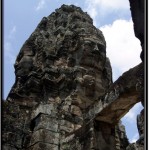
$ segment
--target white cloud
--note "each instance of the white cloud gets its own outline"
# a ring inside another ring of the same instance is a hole
[[[35,9],[37,11],[38,11],[44,8],[46,4],[45,0],[40,0],[38,4]]]
[[[129,11],[129,4],[128,0],[87,0],[85,1],[86,9],[86,10],[94,20],[96,16],[99,15],[99,17],[102,16],[106,16],[111,13],[118,12],[120,13],[127,10],[128,9]]]
[[[5,57],[4,61],[7,63],[9,63],[14,64],[15,62],[16,57],[13,52],[13,48],[11,42],[7,42],[9,41],[5,42],[4,43],[4,57]]]
[[[4,61],[7,63],[14,64],[15,62],[16,57],[14,53],[13,43],[15,43],[15,35],[17,31],[17,27],[14,25],[10,30],[8,34],[7,34],[5,39],[4,40],[4,58],[5,56]]]
[[[118,0],[112,0],[114,1],[106,0],[88,0],[86,1],[90,4],[91,3],[94,5],[96,5],[103,8],[118,9],[119,10],[124,9],[128,9],[129,7],[129,2],[126,0],[120,0],[122,1]]]
[[[13,26],[13,27],[10,32],[10,34],[12,34],[16,32],[16,26]]]
[[[86,9],[88,13],[89,13],[92,18],[95,18],[97,16],[97,12],[96,8],[98,8],[94,5],[96,4],[91,3],[90,5],[88,2],[88,6],[87,9]]]
[[[138,103],[131,109],[130,110],[122,119],[121,118],[123,124],[124,124],[126,129],[126,133],[129,139],[130,143],[134,143],[139,138],[139,134],[137,128],[137,115],[140,114],[140,113],[143,108],[144,107],[140,104],[142,103]]]
[[[139,134],[137,132],[132,138],[130,141],[130,143],[135,143],[139,138]]]
[[[132,123],[136,123],[137,115],[141,113],[140,112],[143,108],[141,104],[142,103],[138,103],[131,109],[130,110],[123,118],[123,119],[132,124]]]
[[[16,33],[16,26],[14,25],[10,31],[8,35],[8,38],[11,38],[9,39],[14,38],[14,34]]]
[[[140,54],[141,50],[140,41],[135,37],[133,28],[133,24],[131,20],[127,21],[128,20],[117,20],[112,23],[113,24],[102,26],[104,27],[100,27],[100,29],[103,33],[106,41],[107,46],[106,51],[111,63],[113,74],[113,79],[115,80],[124,72],[137,65],[141,62],[140,58]]]

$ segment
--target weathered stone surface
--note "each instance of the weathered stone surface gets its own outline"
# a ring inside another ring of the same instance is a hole
[[[134,143],[129,145],[128,145],[126,149],[127,150],[137,150],[136,144]]]
[[[106,43],[101,31],[93,26],[92,20],[88,14],[83,12],[80,8],[72,5],[68,6],[63,4],[60,9],[56,9],[56,11],[49,16],[43,18],[35,30],[27,40],[22,47],[14,65],[15,69],[16,79],[15,83],[8,96],[7,103],[13,102],[18,107],[22,107],[24,111],[28,111],[28,118],[26,115],[25,118],[29,124],[27,129],[29,133],[32,132],[26,143],[23,147],[20,140],[20,148],[31,146],[34,150],[34,145],[38,142],[48,142],[48,138],[52,139],[54,133],[55,138],[55,133],[63,137],[67,136],[82,128],[87,121],[83,120],[85,110],[91,105],[93,105],[98,98],[104,94],[112,81],[112,77],[111,68],[109,60],[106,56]],[[54,143],[59,145],[60,140],[54,138],[50,144]],[[12,120],[17,123],[21,120]],[[22,139],[20,135],[17,135],[20,139]],[[6,119],[6,125],[9,120]],[[65,124],[61,124],[63,120]],[[24,129],[20,127],[20,131]],[[22,126],[25,126],[22,121]],[[76,139],[73,140],[76,144]],[[84,147],[87,147],[86,142]],[[6,133],[9,131],[7,128]],[[89,139],[93,136],[92,134]]]
[[[116,145],[116,149],[119,150],[124,150],[129,144],[128,137],[127,139],[125,128],[120,121],[117,126],[115,128],[116,142],[117,140]]]
[[[39,115],[40,114],[51,115],[49,116],[53,117],[57,116],[57,107],[58,105],[54,103],[50,103],[52,104],[41,104],[32,112],[31,117],[33,119]]]
[[[23,45],[18,55],[14,66],[15,68],[16,80],[9,94],[7,99],[4,103],[3,112],[3,129],[2,133],[3,145],[3,149],[9,149],[50,150],[68,150],[74,149],[81,150],[90,150],[94,149],[99,150],[112,150],[116,149],[125,150],[129,143],[126,136],[124,127],[119,122],[120,118],[136,103],[142,99],[143,83],[143,63],[125,73],[114,83],[112,83],[112,72],[110,62],[106,55],[106,43],[103,35],[101,31],[93,26],[92,20],[88,14],[83,12],[80,8],[72,5],[63,5],[49,16],[43,18],[35,30]],[[139,115],[138,120],[140,135],[144,131],[141,127],[142,119]],[[141,143],[137,143],[139,146]]]
[[[126,72],[113,83],[108,90],[108,92],[100,98],[98,102],[95,102],[95,104],[90,106],[84,117],[90,119],[94,117],[97,120],[107,122],[113,124],[113,123],[117,123],[137,102],[142,101],[143,101],[142,97],[143,91],[143,78],[144,68],[143,63],[142,63],[137,66],[133,68]]]
[[[139,115],[137,117],[137,126],[139,134],[139,140],[137,142],[138,144],[143,145],[144,145],[144,126],[145,128],[144,123],[144,108]]]
[[[144,146],[137,143],[132,143],[131,145],[130,143],[126,149],[127,150],[144,150]]]
[[[41,142],[46,143],[59,145],[59,133],[58,133],[51,131],[50,131],[46,129],[40,129],[36,131],[32,134],[32,135],[30,143],[30,145],[33,145],[39,142]]]
[[[54,117],[56,118],[52,118],[50,115],[40,114],[38,116],[31,121],[31,126],[32,130],[36,131],[40,129],[44,129],[49,130],[54,132],[58,132],[58,118]]]
[[[144,12],[146,12],[145,9],[146,3],[145,5],[146,1],[144,0],[129,0],[130,4],[130,7],[132,18],[134,24],[134,28],[135,36],[140,40],[142,49],[141,56],[142,61],[144,61],[144,50],[145,52],[144,48],[145,42],[144,37],[145,39],[144,32],[145,34],[144,30],[146,21],[145,18]]]
[[[148,1],[142,0],[129,0],[131,13],[133,22],[134,24],[134,32],[136,37],[140,40],[141,44],[142,51],[140,56],[142,61],[144,62],[145,58],[146,46],[145,40],[146,41],[145,37],[146,31],[146,7],[147,3],[146,2]],[[142,141],[143,144],[141,145],[144,145],[144,120],[140,118],[143,118],[139,115],[137,120],[138,124],[139,133],[140,135],[140,139],[137,141]],[[142,99],[141,101],[144,107],[144,88],[143,91],[141,95]],[[142,84],[141,84],[143,88],[145,87],[146,89],[146,82],[144,82],[144,73],[143,75],[143,79]],[[143,149],[145,148],[143,147],[145,146],[141,147]],[[145,67],[145,71],[146,73],[146,69]],[[141,132],[142,130],[142,134],[141,136]],[[140,128],[139,126],[140,123]],[[146,101],[146,98],[145,99]]]
[[[59,149],[58,145],[51,144],[40,142],[39,142],[34,145],[28,148],[28,150],[59,150]]]

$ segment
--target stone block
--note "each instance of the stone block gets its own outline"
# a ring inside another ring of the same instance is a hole
[[[39,104],[39,106],[35,109],[31,115],[32,120],[33,119],[39,115],[40,113],[49,115],[55,117],[57,112],[57,105],[53,103],[51,104]]]
[[[58,145],[51,144],[39,142],[29,148],[29,150],[59,150]]]
[[[34,130],[35,131],[41,129],[46,129],[51,131],[58,132],[58,119],[57,118],[53,118],[48,115],[42,114],[40,115],[36,118],[33,120],[35,125]]]
[[[30,145],[32,145],[36,143],[41,142],[52,144],[57,144],[55,145],[59,144],[59,133],[53,132],[48,130],[42,129],[35,131],[32,135]]]

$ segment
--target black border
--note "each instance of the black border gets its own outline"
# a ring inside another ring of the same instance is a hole
[[[145,57],[144,64],[144,104],[145,102],[144,107],[144,122],[145,120],[144,125],[145,131],[144,135],[145,133],[144,137],[145,135],[144,139],[145,137],[144,142],[144,149],[147,150],[148,148],[148,0],[145,0],[144,8],[145,6],[144,13],[144,30],[145,34],[144,32],[145,43],[145,47],[144,52],[145,50],[144,59]]]

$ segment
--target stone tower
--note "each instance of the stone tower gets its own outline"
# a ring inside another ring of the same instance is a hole
[[[83,12],[80,8],[72,5],[71,6],[63,5],[48,17],[44,17],[35,30],[24,44],[21,49],[18,55],[14,66],[16,78],[15,82],[5,102],[3,102],[3,129],[2,134],[3,146],[3,150],[75,150],[125,150],[129,143],[125,133],[124,127],[119,121],[122,116],[136,103],[138,102],[137,98],[134,94],[135,101],[126,100],[126,103],[122,103],[118,100],[124,91],[124,83],[120,82],[112,85],[112,72],[109,60],[106,56],[106,43],[102,32],[94,26],[92,20],[88,14]],[[134,70],[139,70],[140,65]],[[115,105],[120,105],[116,109]],[[118,102],[113,103],[116,99]],[[121,81],[125,79],[121,77]],[[129,85],[129,89],[133,86]],[[134,95],[129,94],[130,97]],[[125,109],[120,108],[121,106]]]

